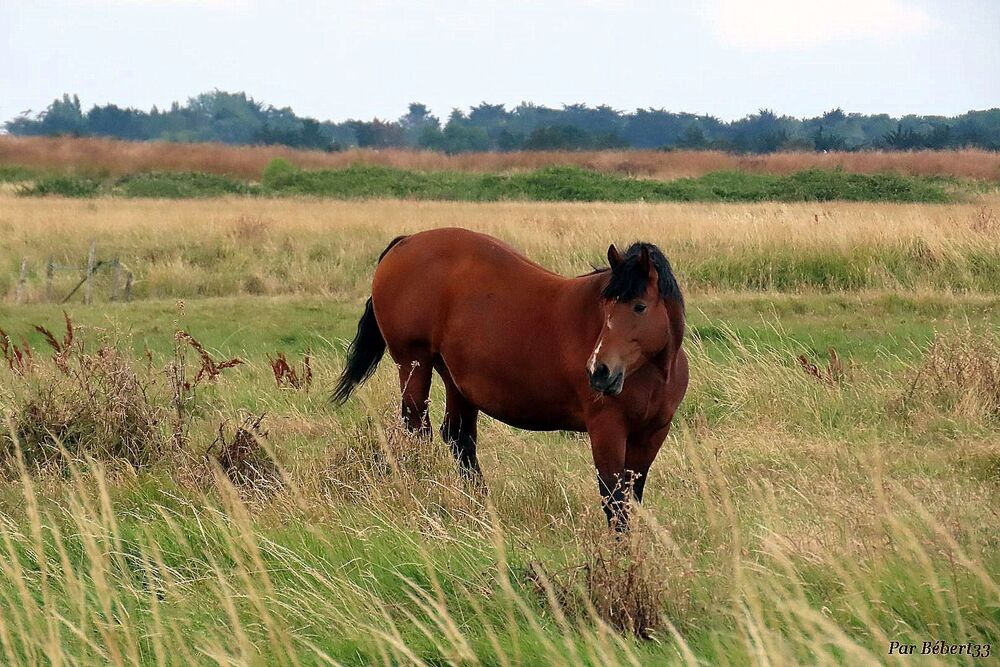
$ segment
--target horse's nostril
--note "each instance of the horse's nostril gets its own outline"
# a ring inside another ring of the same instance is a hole
[[[595,377],[605,378],[609,376],[610,372],[609,368],[606,364],[602,363],[596,366],[594,370],[593,375]]]

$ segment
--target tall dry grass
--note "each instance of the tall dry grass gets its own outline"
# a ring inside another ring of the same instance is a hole
[[[669,256],[686,289],[837,290],[920,288],[989,292],[999,289],[1000,227],[986,223],[1000,207],[989,195],[978,203],[932,205],[850,203],[738,204],[620,204],[460,203],[379,201],[351,202],[302,199],[263,200],[242,198],[185,201],[29,199],[0,194],[0,232],[9,242],[0,247],[0,294],[13,301],[22,259],[27,258],[29,277],[21,297],[27,302],[44,300],[46,261],[82,266],[89,240],[96,240],[100,259],[118,258],[136,275],[135,298],[305,294],[319,294],[352,299],[367,297],[375,259],[393,236],[435,227],[456,226],[479,230],[507,240],[536,261],[565,275],[578,275],[604,263],[607,245],[642,239],[658,243]],[[66,294],[80,276],[59,273],[54,291]],[[108,295],[107,275],[102,273],[95,294]]]
[[[340,168],[358,163],[419,170],[452,170],[486,172],[535,169],[555,165],[572,165],[600,171],[663,179],[700,176],[717,170],[743,170],[786,174],[810,168],[837,169],[861,173],[891,172],[919,176],[945,176],[1000,181],[1000,153],[975,149],[903,152],[885,151],[816,153],[796,152],[754,156],[740,156],[718,151],[589,151],[571,152],[549,151],[500,153],[496,152],[449,155],[434,152],[398,149],[382,150],[355,149],[337,153],[299,150],[276,146],[232,146],[220,144],[188,144],[164,142],[131,142],[111,139],[26,137],[0,136],[0,165],[14,165],[44,170],[107,173],[117,175],[152,170],[197,171],[257,179],[270,160],[281,157],[302,168]]]

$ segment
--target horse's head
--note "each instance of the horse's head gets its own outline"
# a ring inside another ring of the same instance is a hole
[[[650,361],[657,363],[669,377],[682,341],[684,329],[684,311],[683,298],[667,259],[655,245],[635,242],[623,255],[613,244],[608,249],[610,276],[602,292],[601,307],[605,321],[587,365],[591,389],[603,394],[616,395],[620,393],[629,374]]]

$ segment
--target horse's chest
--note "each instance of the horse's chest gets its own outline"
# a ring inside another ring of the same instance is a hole
[[[618,398],[618,404],[632,430],[640,430],[655,429],[669,422],[670,418],[670,413],[667,394],[662,383],[634,383],[630,388],[626,381],[626,389]]]

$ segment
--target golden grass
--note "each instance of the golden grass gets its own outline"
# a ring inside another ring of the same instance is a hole
[[[577,275],[601,264],[608,244],[643,239],[662,245],[684,284],[693,288],[740,288],[729,280],[749,278],[767,287],[776,262],[830,261],[832,271],[838,258],[858,263],[859,288],[896,288],[903,279],[890,271],[902,271],[909,287],[948,287],[985,290],[993,284],[971,276],[977,269],[976,259],[996,252],[1000,227],[981,224],[1000,205],[993,194],[976,203],[933,205],[850,203],[677,204],[461,203],[380,201],[353,202],[300,199],[263,200],[242,198],[179,201],[32,199],[0,194],[0,232],[8,241],[0,250],[0,293],[13,300],[21,258],[28,258],[30,276],[24,300],[43,298],[45,264],[49,257],[62,264],[82,264],[90,239],[97,242],[99,258],[119,257],[135,274],[137,296],[186,297],[244,294],[325,294],[356,299],[369,293],[371,262],[394,236],[434,227],[461,226],[501,236],[542,264],[566,275]],[[806,275],[784,289],[813,285],[822,277]],[[886,267],[891,260],[903,268]]]
[[[61,138],[0,136],[0,165],[15,165],[32,168],[122,174],[151,170],[202,171],[257,180],[269,161],[280,156],[303,168],[340,168],[359,163],[418,170],[455,170],[485,172],[535,169],[553,165],[571,165],[602,171],[664,179],[699,176],[714,171],[733,169],[785,174],[809,168],[835,169],[864,173],[887,172],[923,176],[945,176],[1000,181],[1000,153],[975,149],[903,152],[887,151],[815,153],[795,152],[756,156],[740,156],[718,151],[618,151],[471,153],[450,156],[437,152],[398,149],[382,150],[358,149],[335,153],[300,150],[277,146],[232,146],[220,144],[186,144],[163,142],[135,142],[94,138]]]

